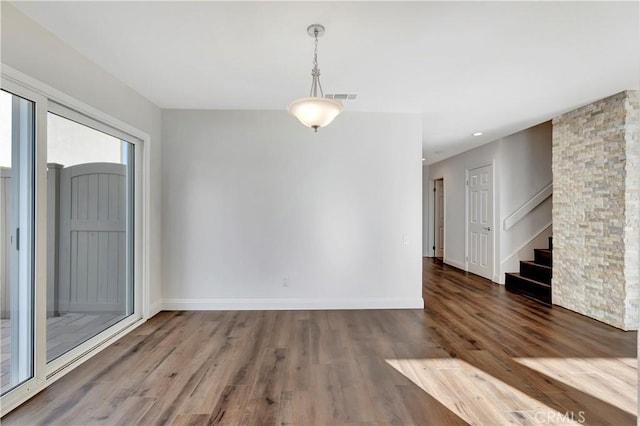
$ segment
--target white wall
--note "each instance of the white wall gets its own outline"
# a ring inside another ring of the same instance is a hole
[[[504,272],[519,272],[519,260],[533,260],[533,248],[548,248],[548,238],[552,232],[552,197],[548,198],[524,219],[516,223],[512,228],[505,230],[502,222],[533,196],[552,182],[552,122],[546,122],[502,139],[501,138],[499,150],[501,203],[500,204],[500,223],[501,283],[504,283]]]
[[[504,230],[503,221],[527,201],[552,181],[551,166],[551,122],[546,122],[439,162],[429,166],[427,192],[432,203],[433,197],[433,180],[444,177],[445,195],[445,262],[461,269],[465,269],[465,227],[466,191],[465,170],[490,164],[494,166],[494,230],[495,245],[494,268],[494,282],[504,283],[504,272],[518,272],[518,260],[533,259],[533,248],[546,248],[545,237],[551,235],[551,198],[549,198],[509,230]],[[433,256],[433,211],[427,211],[429,256]]]
[[[150,135],[151,139],[148,148],[150,171],[150,203],[149,208],[151,213],[150,228],[150,265],[149,276],[152,310],[159,308],[161,285],[162,280],[160,266],[160,260],[162,236],[160,207],[161,123],[161,112],[156,106],[128,87],[18,11],[10,3],[1,2],[2,63],[12,67]]]
[[[421,123],[418,115],[401,114],[345,113],[316,134],[283,111],[218,111],[164,110],[163,115],[163,307],[170,309],[253,309],[421,307],[421,229]]]
[[[4,92],[0,92],[0,141],[10,141],[12,138],[12,123],[11,119],[12,107],[12,95]],[[0,143],[0,168],[10,168],[12,159],[11,151],[12,149],[11,143]]]

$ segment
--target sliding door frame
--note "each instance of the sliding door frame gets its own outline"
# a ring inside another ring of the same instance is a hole
[[[34,205],[34,253],[33,286],[33,377],[16,386],[1,398],[2,414],[5,414],[5,406],[21,399],[23,395],[39,391],[46,380],[46,358],[45,353],[38,350],[38,342],[46,339],[46,296],[43,292],[46,288],[46,229],[47,223],[46,206],[47,202],[46,191],[41,190],[46,187],[46,163],[43,175],[41,163],[46,160],[46,107],[47,101],[45,97],[34,91],[12,82],[3,80],[1,88],[10,93],[28,100],[34,103],[34,109],[35,145],[34,149],[35,163],[34,184],[35,188]]]
[[[0,88],[35,102],[35,186],[34,327],[34,376],[0,398],[1,416],[6,414],[138,326],[145,322],[149,315],[150,299],[148,274],[149,256],[149,175],[150,171],[148,149],[149,135],[29,76],[3,64]],[[134,293],[133,314],[48,363],[46,359],[47,271],[47,115],[50,110],[57,113],[62,111],[67,118],[116,136],[134,145],[134,225],[133,260]]]

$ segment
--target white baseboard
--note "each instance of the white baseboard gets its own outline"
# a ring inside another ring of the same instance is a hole
[[[468,271],[466,270],[466,266],[464,263],[449,259],[444,259],[443,262],[444,263],[450,266],[452,266],[459,269],[463,271]],[[499,275],[493,274],[491,281],[500,284],[504,284],[504,282],[501,283],[499,279]]]
[[[459,262],[448,258],[444,258],[442,263],[455,267],[464,271],[466,271],[466,266],[463,262]]]
[[[372,309],[424,309],[424,302],[422,298],[408,299],[393,299],[388,299],[162,299],[162,310],[349,310]]]

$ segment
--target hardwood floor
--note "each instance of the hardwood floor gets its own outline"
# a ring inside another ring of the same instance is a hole
[[[626,425],[637,424],[637,379],[636,332],[623,332],[560,308],[541,306],[485,280],[424,259],[424,284],[425,310],[193,312],[162,312],[1,420],[4,425],[27,424],[51,425],[128,424],[272,424],[287,425],[384,424],[454,425],[461,424],[568,424],[571,417],[576,423]]]

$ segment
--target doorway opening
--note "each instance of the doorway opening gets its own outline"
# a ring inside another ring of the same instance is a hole
[[[435,257],[442,260],[444,256],[445,226],[444,201],[444,182],[443,177],[434,181],[434,244],[433,248]]]

